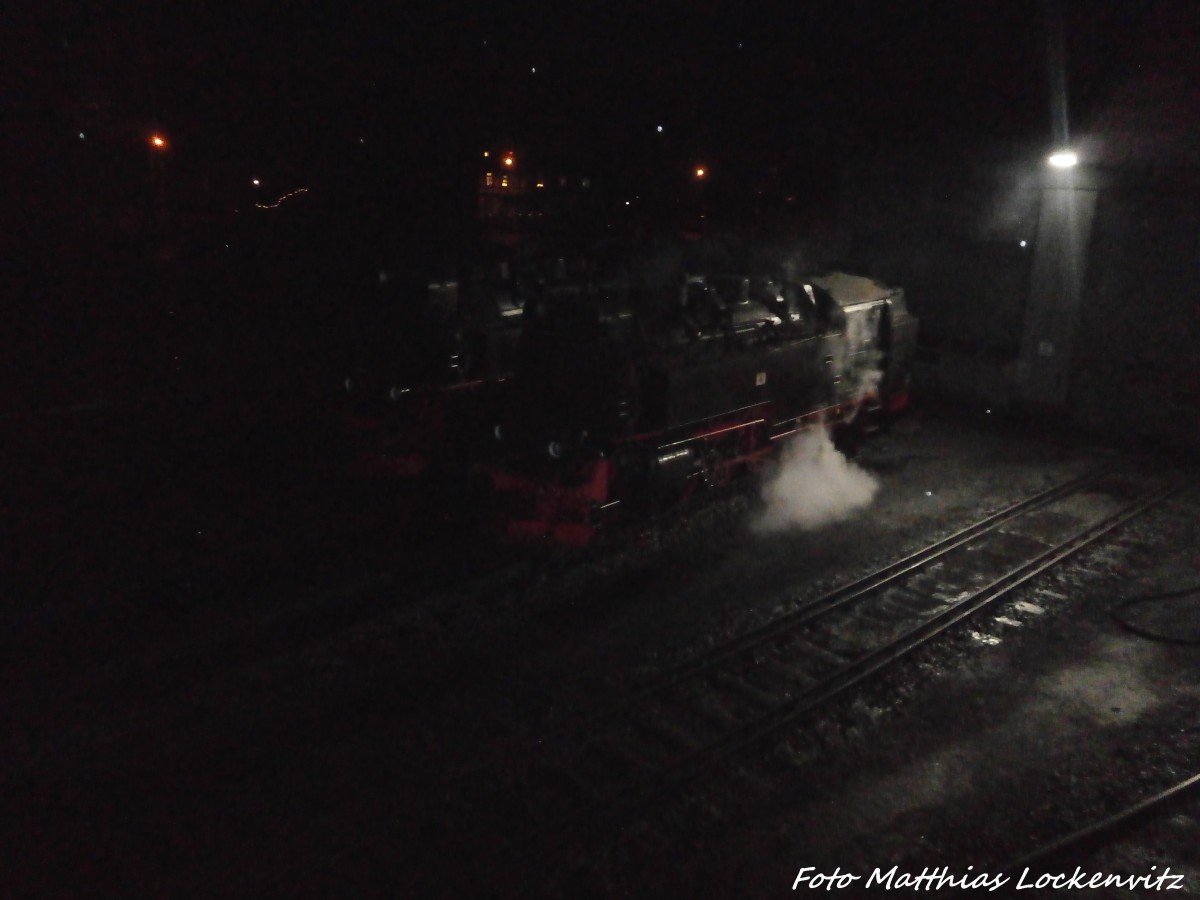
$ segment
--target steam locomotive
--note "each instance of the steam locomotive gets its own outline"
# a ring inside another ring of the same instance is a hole
[[[513,366],[514,349],[522,324],[522,275],[510,259],[492,259],[450,276],[419,283],[410,278],[396,289],[389,307],[405,314],[376,324],[375,333],[362,341],[362,351],[345,379],[348,430],[355,436],[352,468],[357,474],[414,479],[459,478],[470,460],[471,451],[488,435]]]
[[[527,299],[511,377],[492,435],[493,451],[480,468],[482,485],[513,536],[546,537],[575,546],[588,543],[603,524],[631,507],[654,505],[727,480],[764,462],[786,437],[818,421],[833,428],[835,441],[849,447],[908,405],[910,372],[918,322],[905,303],[904,290],[840,271],[800,279],[740,274],[690,274],[666,285],[620,272],[592,272],[586,278],[545,288]]]

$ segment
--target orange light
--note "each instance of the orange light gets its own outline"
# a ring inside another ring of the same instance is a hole
[[[702,167],[697,167],[695,170],[695,174],[696,178],[701,179],[706,176],[706,169]]]
[[[150,137],[150,144],[157,149],[165,149],[167,142],[161,135],[156,134]]]
[[[507,167],[512,167],[514,164],[514,157],[510,154],[505,156],[503,160],[503,164]]]

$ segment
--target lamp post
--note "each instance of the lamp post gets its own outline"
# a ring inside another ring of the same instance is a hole
[[[157,232],[165,224],[167,203],[164,170],[164,159],[170,143],[162,133],[155,131],[147,139],[149,158],[150,190],[150,217],[152,226]]]
[[[1084,279],[1098,188],[1095,173],[1080,168],[1080,155],[1072,149],[1061,147],[1045,157],[1037,232],[1035,241],[1018,370],[1023,398],[1032,408],[1046,411],[1067,409],[1071,401],[1071,365],[1084,299]]]

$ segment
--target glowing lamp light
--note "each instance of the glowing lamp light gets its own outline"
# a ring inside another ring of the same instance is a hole
[[[514,164],[514,158],[512,154],[507,154],[503,159],[503,165],[507,167],[512,167]]]
[[[1048,164],[1052,167],[1062,169],[1072,168],[1078,164],[1078,155],[1074,151],[1068,150],[1060,150],[1050,155],[1047,159]]]
[[[149,141],[152,147],[161,150],[166,148],[168,142],[161,135],[155,134],[150,137]]]
[[[704,167],[697,167],[694,172],[696,179],[702,179],[706,176],[707,172]]]
[[[252,185],[256,187],[260,186],[260,180],[256,178],[251,181]]]

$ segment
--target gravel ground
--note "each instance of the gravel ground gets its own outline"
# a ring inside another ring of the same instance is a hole
[[[627,528],[586,553],[565,554],[458,536],[434,543],[393,524],[348,544],[331,485],[290,485],[289,494],[325,517],[283,529],[243,529],[238,571],[260,546],[270,550],[271,574],[231,580],[210,556],[211,576],[156,583],[152,592],[113,591],[121,575],[106,569],[105,601],[24,617],[21,666],[12,664],[4,706],[13,725],[3,749],[0,882],[35,893],[182,896],[413,893],[409,877],[456,826],[446,815],[458,774],[504,764],[504,753],[702,652],[1001,507],[1109,461],[1144,466],[1129,454],[980,417],[926,411],[870,442],[860,461],[882,484],[870,509],[821,530],[762,536],[749,527],[759,504],[750,485]],[[1179,585],[1198,569],[1194,492],[1161,514],[1081,556],[1006,604],[835,704],[737,771],[665,804],[613,850],[598,848],[581,884],[556,886],[565,892],[619,896],[770,896],[788,891],[799,867],[836,865],[865,875],[878,865],[996,866],[1086,822],[1099,811],[1180,779],[1197,755],[1198,651],[1137,638],[1112,622],[1110,597]],[[358,498],[368,522],[388,522],[387,509]],[[65,653],[45,621],[65,626],[71,652]],[[112,638],[134,622],[135,648]]]
[[[1147,595],[1195,584],[1200,566],[1200,499],[1194,489],[1014,597],[954,637],[929,647],[804,725],[744,771],[730,773],[730,782],[692,797],[685,815],[674,809],[652,824],[650,844],[606,860],[610,872],[625,867],[606,887],[614,895],[636,896],[665,891],[681,896],[773,896],[788,892],[802,867],[863,876],[840,891],[843,897],[905,895],[910,892],[865,884],[875,870],[917,874],[940,867],[953,876],[1000,874],[1009,863],[1196,774],[1200,759],[1200,648],[1147,640],[1120,627],[1111,615],[1120,598]],[[1199,833],[1178,815],[1159,828],[1163,837],[1095,853],[1063,853],[1028,877],[1084,871],[1130,875],[1161,874],[1168,865],[1194,895],[1200,873]],[[1200,621],[1200,601],[1175,604],[1165,635],[1193,634]],[[668,878],[647,859],[677,848]],[[1115,888],[1081,893],[1085,896],[1144,896]]]

